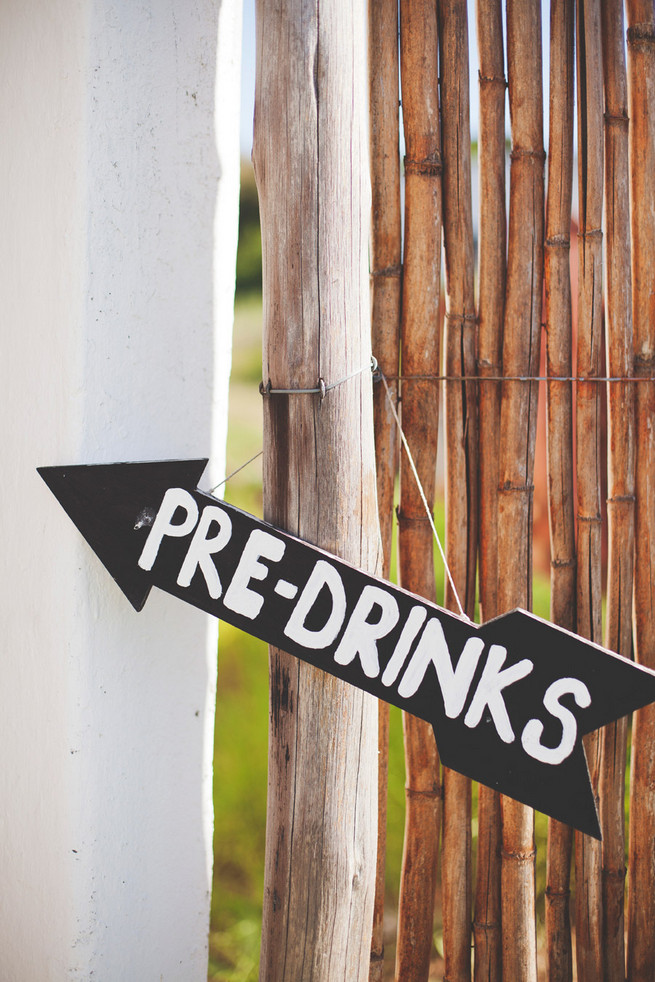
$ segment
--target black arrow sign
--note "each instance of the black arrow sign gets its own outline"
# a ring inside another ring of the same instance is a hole
[[[585,734],[655,700],[655,673],[520,609],[479,626],[355,567],[196,489],[207,460],[39,468],[39,473],[135,608],[141,610],[153,585],[431,723],[443,764],[600,839],[600,830],[581,738]]]

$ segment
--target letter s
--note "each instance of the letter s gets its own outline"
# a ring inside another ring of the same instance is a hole
[[[552,748],[542,745],[541,738],[544,727],[542,721],[535,719],[529,720],[522,733],[521,740],[524,750],[533,758],[543,763],[557,765],[561,763],[570,755],[574,748],[577,734],[577,721],[575,715],[558,701],[564,694],[572,694],[577,705],[586,709],[592,701],[587,685],[575,678],[562,678],[552,683],[545,692],[543,703],[547,711],[562,723],[562,737],[558,746]]]

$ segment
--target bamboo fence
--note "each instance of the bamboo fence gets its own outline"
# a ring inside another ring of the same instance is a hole
[[[549,194],[547,203],[544,269],[547,376],[569,378],[572,374],[572,307],[570,265],[570,241],[573,170],[574,83],[574,0],[563,0],[551,4],[550,33],[550,98],[549,146],[560,146],[560,153],[548,156],[548,187],[559,192]],[[569,630],[576,628],[576,572],[573,465],[573,393],[571,384],[551,381],[547,386],[547,421],[548,489],[551,551],[550,596],[550,614],[552,621]],[[549,820],[545,916],[547,960],[549,979],[567,982],[572,975],[572,952],[570,918],[570,878],[573,836],[570,828],[554,820]]]
[[[442,166],[438,85],[438,40],[436,6],[431,0],[400,0],[400,56],[405,146],[405,207],[401,344],[403,426],[408,440],[416,448],[415,463],[429,503],[434,504],[438,417],[438,385],[426,376],[438,374],[440,351],[439,301],[440,297],[442,204],[441,181]],[[403,713],[406,767],[406,817],[396,957],[397,978],[422,978],[429,972],[441,813],[441,776],[434,738],[429,724]],[[434,600],[435,592],[432,533],[415,483],[404,454],[400,466],[399,565],[401,583],[408,589]]]
[[[551,620],[655,668],[655,276],[655,14],[652,0],[628,0],[626,25],[621,0],[551,0],[548,36],[543,37],[539,0],[476,0],[477,64],[471,65],[467,0],[369,0],[370,124],[373,200],[371,261],[374,347],[391,396],[377,387],[375,408],[379,508],[386,568],[391,554],[399,441],[385,398],[397,406],[431,508],[440,489],[445,497],[447,559],[454,584],[438,602],[484,620],[532,601],[534,500],[547,501]],[[550,819],[545,853],[545,890],[538,897],[533,811],[482,787],[471,789],[468,780],[441,767],[430,728],[405,717],[406,823],[395,951],[384,935],[384,829],[378,839],[378,885],[370,978],[418,982],[432,978],[494,982],[655,979],[655,708],[649,707],[584,739],[603,832],[603,845]],[[400,579],[405,588],[435,598],[433,535],[403,452],[399,466],[398,549]],[[469,68],[478,70],[477,163],[480,207],[473,216]],[[380,815],[384,823],[386,792],[386,720],[382,717]],[[441,486],[435,476],[438,432],[442,432],[445,473]],[[443,966],[436,961],[434,919],[443,922]],[[545,441],[537,448],[538,403],[544,399]],[[624,829],[626,765],[630,754],[629,829]],[[399,73],[405,157],[401,167],[397,84]],[[536,482],[535,456],[547,453],[544,487]],[[548,155],[544,152],[543,89],[549,99]],[[542,64],[546,49],[551,70],[544,83]]]

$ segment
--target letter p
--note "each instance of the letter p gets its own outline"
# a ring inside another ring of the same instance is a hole
[[[199,511],[196,503],[191,494],[180,488],[169,488],[166,492],[147,539],[138,562],[139,567],[147,571],[151,570],[157,557],[164,536],[183,537],[189,534],[194,528],[198,520]],[[187,513],[180,523],[174,524],[172,520],[178,508],[182,508]]]

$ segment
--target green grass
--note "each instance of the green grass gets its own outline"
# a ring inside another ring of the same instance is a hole
[[[267,768],[268,675],[267,645],[227,624],[221,622],[219,632],[218,686],[214,754],[214,878],[209,945],[209,982],[249,982],[258,978],[263,880]],[[262,448],[262,407],[258,386],[261,376],[261,299],[250,296],[239,301],[235,314],[233,362],[230,392],[227,473],[231,473]],[[230,480],[222,491],[226,500],[261,517],[261,458],[256,459]]]
[[[266,645],[228,625],[220,623],[218,685],[214,764],[215,856],[210,937],[209,982],[250,982],[258,977],[264,861],[267,770],[268,666]],[[240,297],[236,307],[227,458],[228,475],[262,448],[262,409],[258,386],[261,376],[261,300],[255,296]],[[390,718],[390,744],[386,879],[387,905],[393,910],[397,904],[405,813],[404,766],[401,713],[392,706]],[[223,491],[226,500],[261,517],[261,457],[230,480]],[[537,895],[542,899],[545,887],[545,850],[547,819],[537,814],[536,833],[538,846]],[[547,580],[536,578],[534,586],[534,610],[542,616],[548,616],[549,593]],[[444,573],[439,559],[435,563],[438,600],[442,602]],[[442,537],[444,526],[443,502],[438,503],[434,520]],[[474,791],[474,855],[476,844],[476,796]]]
[[[261,920],[267,769],[267,714],[268,692],[267,653],[265,644],[228,625],[220,624],[219,671],[214,766],[214,798],[215,820],[214,847],[214,883],[211,914],[209,979],[213,982],[246,982],[257,977]]]

